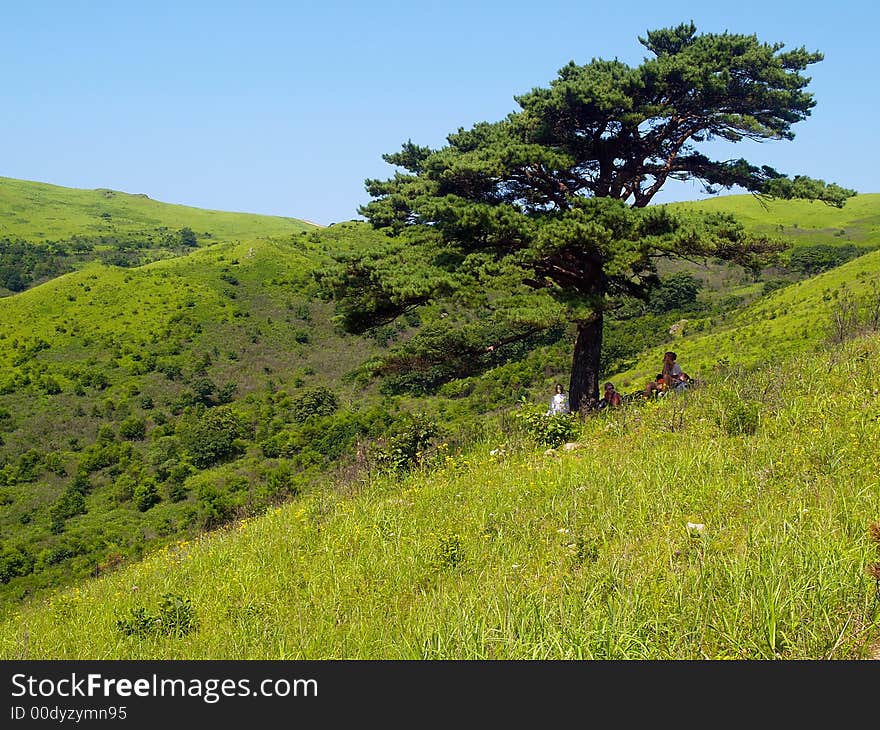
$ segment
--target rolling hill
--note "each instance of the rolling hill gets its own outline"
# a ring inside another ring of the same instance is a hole
[[[433,468],[406,478],[367,474],[359,481],[307,494],[266,514],[193,541],[181,541],[149,556],[141,563],[21,608],[0,625],[0,654],[6,658],[160,659],[685,659],[860,658],[877,651],[876,588],[870,572],[880,558],[880,437],[877,389],[880,340],[875,335],[831,352],[814,353],[713,382],[709,388],[640,407],[631,406],[587,421],[578,435],[577,449],[544,452],[520,432],[497,433],[462,453],[440,453]]]
[[[135,234],[188,227],[219,242],[242,241],[263,237],[290,235],[319,228],[313,224],[293,218],[208,210],[154,201],[145,194],[131,194],[107,189],[83,190],[36,182],[0,177],[0,237],[19,238],[34,242],[69,238],[74,236],[97,237],[124,234]]]
[[[703,509],[674,510],[694,503],[686,491],[665,492],[671,474],[694,480],[725,518],[733,508],[724,474],[762,474],[782,440],[783,424],[804,430],[809,419],[822,419],[822,437],[836,444],[847,425],[829,418],[820,395],[841,367],[853,378],[844,395],[858,414],[858,437],[872,439],[873,400],[854,401],[870,381],[874,339],[838,354],[824,350],[833,317],[851,297],[871,297],[880,283],[880,252],[869,253],[815,277],[759,280],[733,270],[707,275],[700,307],[642,319],[658,331],[621,329],[616,339],[632,336],[631,353],[607,373],[623,391],[639,389],[654,373],[665,349],[676,349],[684,369],[708,383],[683,414],[671,403],[587,422],[580,451],[557,462],[544,459],[511,408],[522,398],[539,404],[570,364],[567,338],[427,396],[382,391],[362,375],[359,365],[419,324],[414,321],[364,337],[345,336],[334,327],[332,305],[320,298],[311,274],[329,262],[329,252],[370,246],[378,234],[356,221],[320,229],[292,219],[201,211],[110,191],[78,191],[0,178],[0,234],[51,252],[51,237],[90,244],[63,272],[0,299],[0,594],[6,599],[0,643],[6,656],[64,656],[75,650],[52,626],[98,635],[94,656],[302,656],[575,656],[578,641],[584,656],[642,656],[648,624],[669,636],[683,629],[659,595],[649,591],[656,620],[614,603],[642,628],[620,624],[620,646],[590,644],[601,624],[597,606],[579,615],[592,629],[559,626],[563,615],[549,604],[573,608],[574,594],[552,591],[598,573],[558,572],[552,546],[535,529],[562,504],[584,534],[565,544],[583,560],[599,551],[616,587],[632,579],[613,566],[663,557],[655,534],[649,552],[589,526],[613,519],[644,535],[654,500],[666,504],[663,519],[706,519]],[[841,211],[815,204],[771,203],[765,209],[749,196],[732,196],[691,205],[737,212],[756,230],[783,236],[798,246],[877,248],[879,195],[862,195]],[[809,604],[792,597],[785,639],[778,643],[758,614],[784,605],[755,599],[746,620],[752,633],[702,644],[689,638],[667,642],[651,656],[748,655],[817,656],[839,624],[842,597],[822,614],[828,629],[803,628]],[[193,608],[201,629],[182,641],[138,633],[130,612],[160,611],[165,594]],[[508,617],[478,584],[505,596],[492,561],[503,554],[522,567],[522,550],[534,540],[538,567],[526,593],[515,592]],[[831,582],[846,568],[850,588],[861,585],[852,561],[865,559],[870,547],[824,534],[843,508],[829,496],[815,540],[832,545],[837,567],[821,566]],[[676,433],[689,423],[668,463],[645,469],[638,456],[650,451],[652,429]],[[738,400],[758,404],[758,435],[726,431]],[[870,521],[876,493],[869,489],[839,496],[858,507],[848,538]],[[768,523],[762,538],[780,547],[779,558],[802,567],[810,558]],[[829,364],[820,381],[801,399],[795,383],[808,372],[810,358]],[[568,492],[594,473],[604,495],[596,505]],[[815,473],[785,450],[780,467],[805,486]],[[480,547],[498,528],[516,538],[493,558]],[[690,572],[685,584],[669,573],[655,579],[709,601]],[[752,597],[756,589],[745,556],[730,581]],[[384,476],[389,464],[417,463],[424,456],[424,472],[403,482],[399,472]],[[871,628],[833,651],[849,656],[867,650]],[[861,458],[844,479],[865,481],[875,462]],[[22,648],[21,620],[42,628],[42,638]],[[47,592],[89,576],[107,575],[44,601]],[[784,504],[774,492],[757,509],[764,521]],[[481,515],[490,536],[473,542],[471,514]],[[621,496],[615,474],[639,486],[637,500]],[[794,590],[795,578],[768,570],[758,575]],[[720,602],[706,622],[728,621],[729,600]],[[383,600],[396,618],[384,628],[375,621]],[[196,246],[183,246],[175,235],[187,227],[197,234]],[[282,627],[295,613],[303,628],[298,639]],[[101,252],[127,253],[138,253],[116,266]],[[616,471],[604,471],[608,448],[616,453]],[[737,531],[731,538],[741,553],[750,538]],[[239,526],[195,540],[199,533],[233,523]],[[710,391],[717,387],[730,396],[721,407]],[[497,515],[516,515],[508,527],[497,527]],[[382,567],[372,580],[364,572],[371,561]],[[249,633],[259,617],[269,633]],[[338,618],[335,628],[323,623],[327,610]],[[767,408],[759,386],[776,399]],[[419,410],[435,424],[410,419]],[[528,484],[543,484],[530,502]],[[748,500],[745,482],[733,496]],[[809,452],[807,429],[798,447]]]

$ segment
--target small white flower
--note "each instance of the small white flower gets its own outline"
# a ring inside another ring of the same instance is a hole
[[[703,533],[705,529],[705,525],[701,523],[686,522],[686,528],[689,533],[694,533],[698,534]]]

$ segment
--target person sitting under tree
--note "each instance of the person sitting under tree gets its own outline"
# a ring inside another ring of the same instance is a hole
[[[553,415],[566,414],[570,412],[568,398],[561,384],[557,383],[554,389],[554,394],[551,400],[547,415]]]
[[[599,408],[602,409],[608,407],[619,407],[622,403],[622,399],[612,383],[609,382],[604,385],[604,393],[603,397],[599,402]]]

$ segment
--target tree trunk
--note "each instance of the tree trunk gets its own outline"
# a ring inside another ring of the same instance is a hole
[[[569,391],[570,408],[572,413],[597,409],[599,397],[599,373],[603,324],[603,314],[599,310],[590,321],[578,324],[572,364]]]

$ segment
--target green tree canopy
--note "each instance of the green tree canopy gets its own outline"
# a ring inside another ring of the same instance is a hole
[[[856,192],[802,176],[791,177],[746,160],[712,160],[699,148],[716,138],[731,141],[792,139],[791,125],[806,118],[815,104],[803,71],[823,55],[802,48],[783,52],[783,44],[763,44],[754,35],[698,34],[693,23],[647,33],[640,41],[651,55],[635,68],[617,60],[565,65],[547,88],[537,88],[515,99],[520,108],[495,124],[483,122],[449,135],[447,145],[436,151],[407,141],[399,152],[383,158],[401,170],[388,180],[368,180],[365,187],[374,199],[360,210],[373,226],[390,234],[385,244],[339,258],[339,265],[320,276],[337,299],[339,320],[350,331],[361,332],[418,309],[422,331],[385,357],[378,370],[425,369],[462,361],[489,364],[499,352],[563,322],[576,326],[569,395],[573,410],[597,403],[603,314],[625,297],[645,298],[658,281],[654,261],[661,256],[713,256],[750,266],[777,245],[767,239],[748,235],[734,219],[720,215],[680,217],[649,203],[669,179],[700,181],[709,193],[738,186],[760,196],[810,199],[841,207]]]

